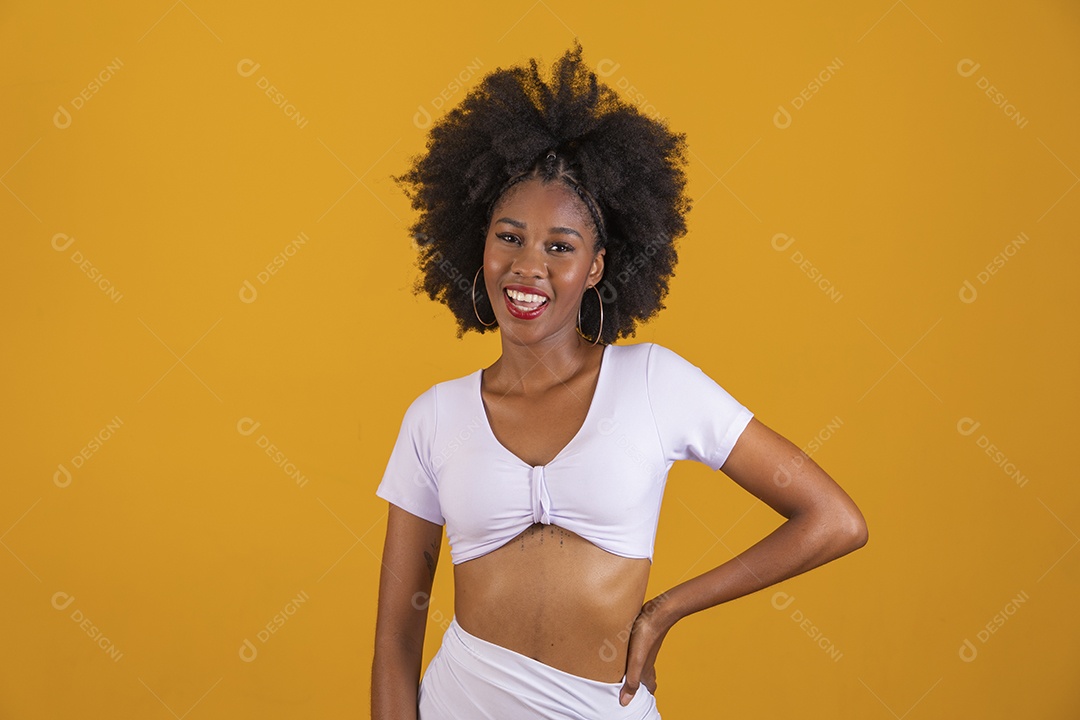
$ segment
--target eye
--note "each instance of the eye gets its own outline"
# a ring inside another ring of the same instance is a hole
[[[496,237],[505,241],[510,242],[517,242],[518,240],[515,235],[509,234],[497,234]]]
[[[574,248],[570,244],[562,242],[553,243],[551,247],[558,252],[572,252]]]

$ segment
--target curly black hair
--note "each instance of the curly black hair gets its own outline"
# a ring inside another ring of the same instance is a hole
[[[413,289],[447,305],[457,318],[459,339],[467,330],[491,331],[478,320],[473,304],[486,319],[494,314],[482,283],[472,292],[474,273],[482,266],[485,238],[495,203],[515,182],[532,177],[563,182],[579,193],[597,226],[596,250],[606,247],[604,277],[598,287],[603,305],[602,343],[634,335],[638,324],[660,312],[677,259],[675,240],[685,234],[690,201],[685,194],[686,135],[670,131],[665,122],[645,116],[606,85],[582,62],[582,48],[578,41],[555,63],[550,83],[541,78],[535,58],[526,67],[498,68],[486,76],[458,105],[431,127],[425,153],[412,159],[409,171],[394,178],[421,216],[410,228],[417,245],[422,275]],[[582,330],[598,327],[600,304],[588,299],[582,302]]]

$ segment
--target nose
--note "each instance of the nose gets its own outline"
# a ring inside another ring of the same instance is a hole
[[[542,244],[537,242],[527,242],[515,253],[511,265],[511,271],[516,275],[527,277],[542,277],[546,272],[546,260],[543,254]]]

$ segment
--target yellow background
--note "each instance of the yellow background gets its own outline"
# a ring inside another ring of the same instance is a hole
[[[2,140],[4,457],[8,464],[0,509],[3,662],[0,717],[354,718],[367,716],[378,569],[387,508],[374,494],[407,404],[430,385],[487,366],[498,356],[498,336],[456,338],[449,311],[409,292],[416,275],[408,203],[390,180],[424,146],[423,113],[439,117],[488,71],[538,56],[546,66],[580,37],[587,61],[635,102],[654,108],[689,137],[692,209],[666,311],[633,340],[661,342],[698,364],[769,425],[811,453],[860,504],[871,530],[866,548],[806,575],[687,618],[669,633],[658,662],[658,704],[664,718],[1078,718],[1080,511],[1074,453],[1078,357],[1077,310],[1080,10],[1072,2],[753,4],[529,2],[240,5],[205,2],[41,3],[19,0],[2,9]],[[683,462],[670,472],[649,596],[728,560],[782,520],[718,472]],[[432,658],[453,609],[450,558],[443,548],[424,659]],[[271,84],[301,120],[264,92]],[[827,278],[832,298],[809,274]]]

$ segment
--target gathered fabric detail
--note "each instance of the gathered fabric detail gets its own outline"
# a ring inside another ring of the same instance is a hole
[[[551,508],[551,499],[546,481],[544,466],[533,466],[531,470],[531,485],[532,515],[534,523],[551,524],[550,512]]]

